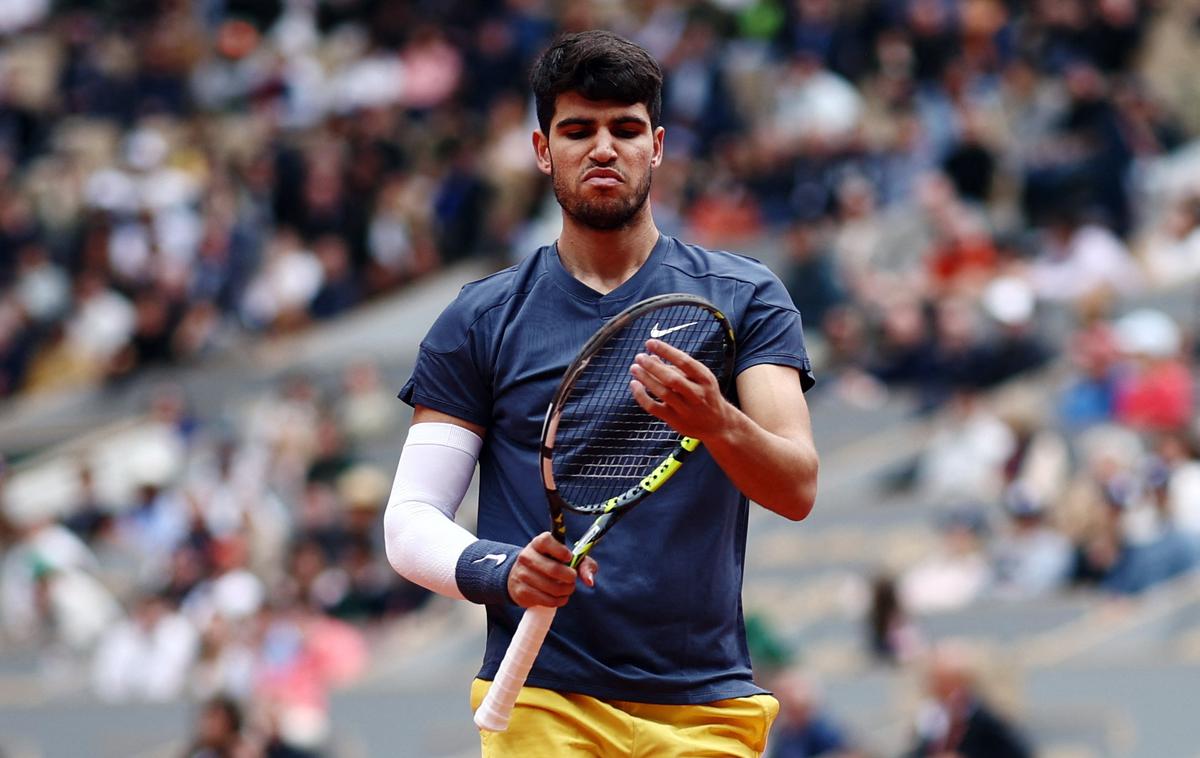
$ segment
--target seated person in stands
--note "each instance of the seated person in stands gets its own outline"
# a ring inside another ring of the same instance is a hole
[[[822,707],[819,690],[815,682],[801,672],[793,670],[783,674],[773,682],[771,687],[780,703],[780,712],[771,735],[767,754],[769,758],[852,758],[861,754],[850,747],[851,743],[842,727],[831,718]]]
[[[986,703],[979,690],[970,655],[959,645],[947,643],[936,648],[931,657],[926,674],[926,688],[929,698],[918,714],[914,747],[906,754],[908,758],[1030,758],[1033,752],[1017,729]]]

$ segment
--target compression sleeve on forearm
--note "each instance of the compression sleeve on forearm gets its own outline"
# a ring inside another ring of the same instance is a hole
[[[409,580],[440,594],[479,603],[508,603],[507,579],[520,547],[488,540],[479,540],[453,520],[469,485],[483,440],[460,426],[444,423],[419,423],[411,428],[402,453],[384,518],[385,546],[388,559],[395,570]]]

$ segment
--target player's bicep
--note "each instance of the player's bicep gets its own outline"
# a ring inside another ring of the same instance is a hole
[[[739,403],[741,410],[764,430],[798,443],[812,446],[812,432],[810,415],[803,389],[800,372],[791,366],[772,364],[757,364],[746,369],[737,375],[736,382]]]
[[[468,430],[482,439],[487,431],[483,426],[434,409],[423,405],[417,405],[414,409],[412,420],[413,425],[421,423],[447,423]]]

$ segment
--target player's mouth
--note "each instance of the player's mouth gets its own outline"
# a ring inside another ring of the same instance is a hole
[[[584,183],[592,186],[603,187],[614,186],[624,183],[623,177],[619,172],[614,169],[608,168],[593,168],[586,172],[583,178]]]

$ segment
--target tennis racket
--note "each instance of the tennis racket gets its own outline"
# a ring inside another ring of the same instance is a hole
[[[599,516],[573,546],[570,566],[574,569],[621,517],[671,479],[701,442],[681,435],[637,405],[631,391],[629,369],[649,338],[661,339],[693,357],[714,373],[724,393],[728,391],[734,360],[734,333],[725,315],[702,297],[677,293],[648,298],[619,313],[591,337],[568,368],[546,413],[541,440],[541,470],[554,536],[566,545],[565,510]],[[526,609],[493,682],[474,719],[477,726],[488,731],[505,731],[519,692],[542,645],[556,612],[554,607],[536,606]]]

